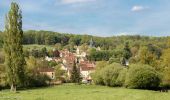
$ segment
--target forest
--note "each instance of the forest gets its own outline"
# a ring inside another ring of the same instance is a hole
[[[125,42],[129,42],[130,47],[139,46],[144,46],[151,44],[161,49],[163,49],[167,48],[167,44],[169,40],[169,37],[158,37],[134,35],[120,36],[102,37],[95,36],[89,35],[78,35],[74,34],[62,33],[47,31],[40,31],[30,30],[28,31],[24,31],[23,44],[31,44],[48,45],[55,45],[55,44],[59,43],[63,46],[62,47],[66,46],[75,45],[79,46],[77,45],[89,44],[91,39],[93,39],[95,48],[96,47],[100,46],[102,50],[111,50],[115,49],[122,48]],[[0,31],[0,45],[2,48],[3,40],[3,32]]]

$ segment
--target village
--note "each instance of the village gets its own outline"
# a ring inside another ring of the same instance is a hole
[[[77,48],[75,53],[73,53],[66,49],[59,51],[56,52],[59,53],[59,57],[50,57],[46,56],[45,59],[45,60],[49,62],[52,61],[53,61],[60,64],[61,68],[61,70],[65,71],[66,74],[69,80],[71,78],[71,74],[74,62],[75,64],[76,62],[76,64],[79,69],[83,84],[84,83],[88,83],[92,81],[91,72],[92,74],[95,70],[96,65],[95,61],[89,61],[87,58],[87,53],[84,51],[79,48],[81,47],[75,46],[75,48]],[[39,71],[41,74],[45,74],[46,75],[52,80],[56,79],[55,78],[55,68],[45,67],[41,68],[40,67]],[[91,39],[90,43],[89,48],[94,48],[96,47],[93,47],[93,43]],[[100,50],[99,46],[98,48],[95,49]],[[55,50],[56,49],[52,50],[55,51]]]
[[[32,0],[0,0],[0,100],[170,100],[170,34],[169,21],[168,17],[170,6],[170,2],[166,0],[111,0]]]

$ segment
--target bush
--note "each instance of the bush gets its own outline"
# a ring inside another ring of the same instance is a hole
[[[118,86],[123,86],[125,82],[126,78],[126,75],[128,70],[125,68],[122,70],[121,70],[117,78],[116,83]]]
[[[26,84],[27,87],[41,87],[49,85],[48,84],[49,81],[50,83],[50,79],[47,75],[39,74],[34,74],[30,73],[32,74],[27,75],[27,79]]]
[[[161,83],[163,87],[165,87],[170,88],[170,67],[165,67],[162,75],[163,75],[162,82],[163,83]]]
[[[130,68],[127,75],[126,80],[126,85],[128,88],[143,89],[153,89],[158,88],[161,81],[160,76],[156,70],[150,66],[146,65],[135,64],[135,65],[130,66]]]
[[[108,86],[116,86],[119,84],[116,84],[116,81],[118,77],[120,72],[123,68],[123,66],[119,64],[115,63],[114,63],[110,65],[109,65],[102,70],[102,77],[105,85]]]
[[[106,67],[108,64],[106,61],[98,61],[96,64],[96,68],[95,72],[91,74],[93,81],[96,85],[104,85],[104,84],[101,71],[102,71],[102,69]]]
[[[114,63],[110,65],[108,65],[105,67],[99,70],[98,70],[94,73],[92,75],[93,80],[95,84],[99,85],[114,86],[119,86],[121,85],[117,84],[117,79],[121,70],[123,69],[123,66],[119,64],[115,63]]]
[[[96,71],[98,72],[92,73],[91,77],[92,75],[93,82],[97,85],[104,85],[104,84],[101,71]]]

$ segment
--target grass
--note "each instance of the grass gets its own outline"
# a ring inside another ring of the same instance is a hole
[[[140,90],[131,89],[119,88],[114,88],[101,86],[89,85],[79,85],[67,84],[63,84],[65,85],[60,85],[52,87],[42,88],[37,89],[33,89],[18,91],[18,93],[10,93],[9,90],[4,90],[0,92],[0,100],[170,100],[170,93],[162,93],[158,91]]]
[[[54,48],[54,46],[46,45],[40,45],[36,44],[33,44],[29,45],[23,45],[23,48],[27,50],[31,50],[30,51],[33,49],[37,49],[40,50],[44,47],[46,47],[47,50],[53,50]]]

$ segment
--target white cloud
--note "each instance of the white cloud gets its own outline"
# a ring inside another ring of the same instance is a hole
[[[64,4],[70,4],[81,3],[85,3],[95,1],[97,0],[62,0],[60,1]]]
[[[140,33],[134,32],[120,32],[113,34],[117,36],[128,35],[140,35]]]
[[[148,8],[148,7],[141,6],[137,5],[136,5],[132,7],[131,11],[136,12],[142,11]]]

